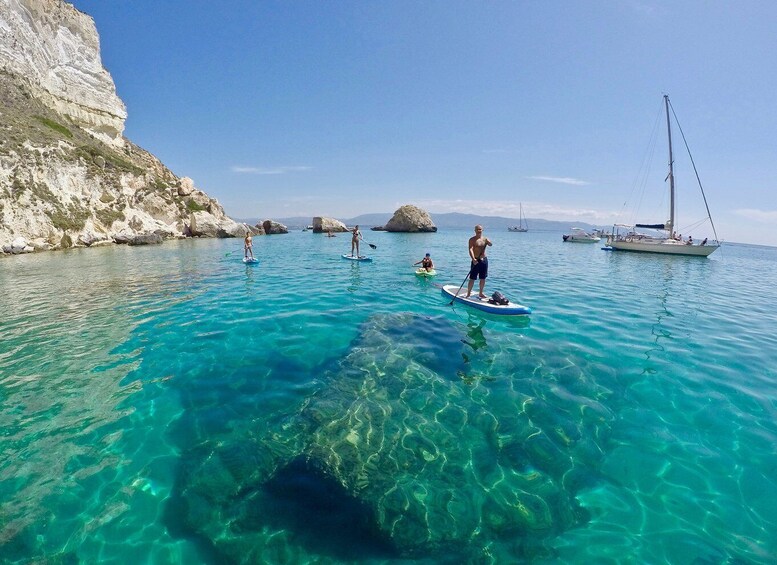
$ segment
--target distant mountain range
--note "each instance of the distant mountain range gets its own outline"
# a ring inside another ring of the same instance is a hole
[[[508,227],[518,225],[518,219],[495,216],[482,216],[473,214],[451,213],[433,214],[429,213],[438,229],[471,229],[477,224],[482,224],[486,230],[506,230]],[[584,222],[568,222],[554,221],[532,218],[526,219],[530,231],[551,232],[562,232],[567,231],[572,227],[578,227],[588,230],[598,227]],[[365,214],[351,218],[336,218],[349,226],[358,225],[362,228],[367,229],[376,226],[384,226],[394,214],[390,213],[381,213]],[[306,226],[312,224],[312,217],[289,217],[287,218],[273,218],[273,220],[282,223],[290,229],[302,229]],[[237,221],[252,225],[264,220],[256,218],[235,219]]]

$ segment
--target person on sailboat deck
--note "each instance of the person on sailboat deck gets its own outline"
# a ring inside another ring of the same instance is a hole
[[[687,244],[692,245],[693,245],[693,241],[692,236],[689,236],[687,242]]]
[[[706,244],[708,240],[708,238],[704,238],[704,239],[701,243],[700,245],[702,246],[706,245]]]

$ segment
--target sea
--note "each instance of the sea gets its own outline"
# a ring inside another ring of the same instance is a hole
[[[25,255],[0,260],[0,564],[565,563],[767,564],[777,561],[777,248],[726,243],[707,259],[607,251],[599,244],[563,243],[560,232],[513,233],[486,229],[490,265],[486,288],[532,308],[531,316],[504,319],[447,301],[439,286],[464,284],[468,269],[467,240],[472,231],[451,229],[431,234],[399,234],[365,231],[361,250],[372,262],[349,262],[350,235],[329,238],[307,231],[253,238],[257,265],[243,264],[241,239],[190,239],[143,247],[117,246]],[[429,252],[436,264],[436,277],[418,278],[413,264]]]

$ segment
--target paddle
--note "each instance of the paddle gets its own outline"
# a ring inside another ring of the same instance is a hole
[[[469,277],[469,272],[456,292],[454,296],[448,305],[450,306],[454,303],[455,299],[458,295],[461,290]]]
[[[362,236],[360,232],[359,236],[362,241],[367,244],[370,248],[374,250],[377,249],[377,246],[373,244],[369,243],[364,240],[363,235]]]
[[[233,254],[233,253],[241,251],[245,251],[245,249],[243,248],[237,248],[239,249],[235,249],[226,253],[225,252],[225,257],[227,257]]]

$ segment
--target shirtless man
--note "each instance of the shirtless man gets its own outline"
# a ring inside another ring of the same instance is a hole
[[[479,298],[484,299],[488,297],[484,294],[485,280],[487,278],[488,266],[488,261],[486,255],[486,247],[492,245],[492,242],[487,238],[483,236],[483,229],[481,225],[475,225],[475,235],[470,238],[468,244],[468,250],[471,260],[471,266],[466,297],[470,296],[475,280],[479,277]]]
[[[254,258],[252,250],[252,239],[250,231],[246,231],[246,234],[244,240],[244,257],[248,259],[249,257],[252,261]]]

